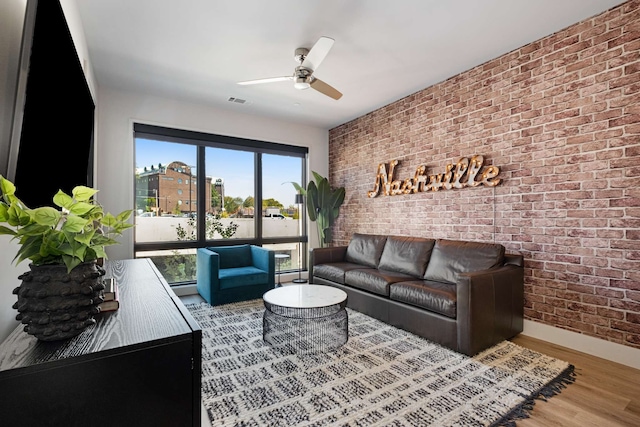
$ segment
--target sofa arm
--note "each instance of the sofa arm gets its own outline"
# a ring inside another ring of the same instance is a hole
[[[459,274],[457,278],[457,303],[458,347],[460,352],[472,356],[487,348],[516,335],[522,331],[523,327],[524,295],[524,267],[511,264],[483,271]]]
[[[347,246],[335,246],[337,247],[314,248],[310,250],[310,266],[321,264],[337,262],[343,262],[346,256]]]
[[[309,266],[308,271],[309,283],[313,285],[313,266],[323,264],[337,262],[343,262],[346,256],[347,246],[334,246],[336,247],[314,248],[309,251]]]
[[[259,246],[251,245],[251,253],[253,264],[258,269],[265,271],[269,274],[269,284],[271,287],[275,287],[275,252],[273,251]]]

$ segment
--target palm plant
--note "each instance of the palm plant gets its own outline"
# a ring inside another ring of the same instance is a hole
[[[340,208],[344,201],[345,195],[345,187],[340,187],[335,189],[330,186],[328,179],[315,172],[312,172],[315,180],[308,183],[306,191],[299,183],[292,182],[292,184],[298,192],[306,197],[307,205],[307,210],[310,221],[315,222],[317,226],[318,236],[321,247],[325,247],[332,240],[331,233],[331,228],[339,215]]]

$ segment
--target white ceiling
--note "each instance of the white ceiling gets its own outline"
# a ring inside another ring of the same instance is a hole
[[[98,85],[164,96],[244,113],[274,117],[329,129],[539,39],[624,2],[620,0],[180,0],[77,0]],[[336,101],[312,89],[296,90],[291,81],[249,86],[236,85],[237,81],[291,75],[296,65],[294,50],[299,47],[311,47],[321,35],[335,38],[335,45],[313,75],[343,92],[343,97]],[[228,102],[230,96],[247,100],[245,104]]]

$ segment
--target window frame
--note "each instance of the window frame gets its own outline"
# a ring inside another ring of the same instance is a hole
[[[300,208],[302,224],[302,235],[295,237],[263,237],[263,225],[261,219],[263,215],[262,202],[262,158],[262,154],[284,155],[301,158],[301,187],[306,188],[307,165],[308,161],[308,148],[304,147],[272,142],[185,130],[140,123],[133,123],[134,149],[136,139],[148,139],[162,142],[179,143],[196,147],[197,155],[196,167],[197,173],[197,178],[195,182],[196,197],[192,204],[196,206],[197,235],[195,240],[179,240],[167,242],[137,242],[134,235],[134,257],[140,252],[168,250],[191,249],[210,246],[222,246],[244,244],[250,244],[261,246],[268,244],[293,243],[300,243],[302,252],[306,254],[308,242],[308,228],[305,203]],[[205,152],[208,147],[252,152],[254,156],[254,223],[254,237],[242,239],[221,239],[207,240],[205,234],[205,212],[206,204],[197,202],[206,199],[206,174],[199,171],[206,171]],[[301,270],[307,270],[307,257],[302,257]],[[174,286],[194,283],[190,281],[170,284]],[[135,196],[135,171],[133,182]]]

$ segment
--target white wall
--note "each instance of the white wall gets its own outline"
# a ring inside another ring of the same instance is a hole
[[[80,19],[80,15],[76,4],[78,0],[60,0],[61,5],[78,55],[79,60],[84,72],[90,91],[95,103],[96,97],[96,91],[97,85],[95,79],[94,74],[89,55],[83,26]]]
[[[309,147],[308,171],[316,171],[325,176],[328,175],[328,131],[324,129],[261,117],[211,108],[158,97],[121,91],[112,88],[98,87],[98,131],[96,141],[98,199],[106,210],[115,214],[127,209],[133,209],[134,193],[134,184],[133,180],[134,166],[133,123],[138,122],[201,132]],[[110,259],[124,259],[133,257],[133,232],[126,232],[120,239],[122,244],[108,247],[107,252]],[[309,235],[313,246],[318,246],[317,238],[311,223]]]
[[[12,294],[13,289],[19,286],[21,282],[18,280],[18,276],[29,270],[28,261],[25,261],[16,266],[12,261],[16,254],[19,248],[17,244],[11,241],[10,237],[2,234],[0,237],[0,334],[0,342],[6,338],[9,334],[18,324],[14,317],[19,313],[11,307],[17,301],[17,297]]]
[[[0,5],[0,174],[6,177],[7,173],[12,129],[15,98],[15,88],[18,81],[18,72],[20,60],[20,51],[26,7],[26,0],[1,0]]]
[[[190,227],[188,218],[180,217],[141,217],[137,216],[135,222],[136,226],[133,230],[137,241],[144,242],[166,242],[176,240],[178,227],[182,227],[188,233],[195,233],[195,227]],[[294,237],[298,236],[300,225],[298,219],[290,219],[268,218],[262,218],[263,230],[263,237]],[[255,222],[254,218],[220,218],[219,221],[222,226],[226,227],[233,223],[238,226],[232,238],[243,239],[248,239],[253,238],[254,234]],[[219,234],[215,233],[214,238],[222,238]]]

